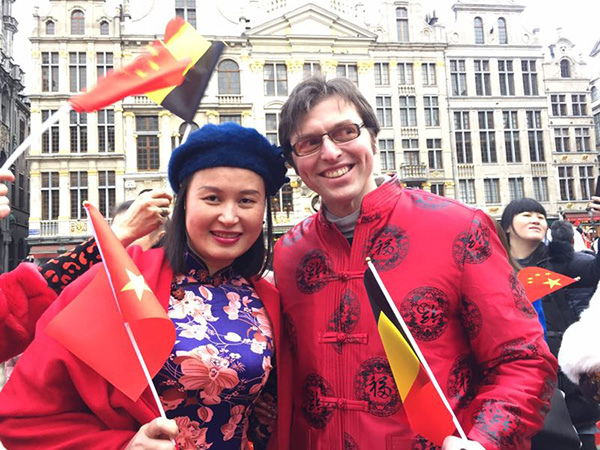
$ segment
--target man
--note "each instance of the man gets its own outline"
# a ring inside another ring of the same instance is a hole
[[[556,377],[556,362],[548,350],[534,312],[514,274],[489,217],[458,202],[422,191],[403,189],[396,176],[377,188],[373,173],[373,161],[379,127],[373,109],[352,83],[344,79],[310,78],[296,87],[282,109],[278,134],[286,156],[306,185],[321,196],[321,210],[292,229],[276,245],[274,274],[281,296],[293,366],[289,371],[292,381],[290,449],[427,449],[438,448],[410,429],[379,337],[363,283],[366,257],[371,257],[381,277],[412,332],[470,440],[446,439],[443,449],[528,449],[531,436],[541,427]],[[280,421],[290,420],[283,410]],[[279,448],[289,448],[283,441]]]

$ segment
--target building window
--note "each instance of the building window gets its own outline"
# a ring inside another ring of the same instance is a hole
[[[474,20],[474,26],[475,44],[484,44],[484,35],[483,22],[481,18],[477,16]]]
[[[507,29],[506,20],[503,18],[499,18],[498,21],[498,40],[499,44],[507,44],[508,42],[507,33]]]
[[[465,60],[450,60],[450,70],[452,90],[452,96],[467,96],[466,74]]]
[[[114,110],[110,109],[105,109],[97,111],[98,121],[98,146],[99,152],[115,152],[115,138],[114,115]]]
[[[503,111],[504,132],[505,140],[506,159],[508,163],[521,163],[521,156],[518,121],[517,111]]]
[[[443,165],[441,139],[427,139],[426,142],[428,151],[429,169],[442,169]]]
[[[590,129],[586,127],[576,127],[574,129],[576,148],[576,152],[587,152],[591,151],[590,140]]]
[[[104,217],[108,219],[115,206],[116,187],[115,182],[115,171],[98,171],[98,183],[99,211]]]
[[[532,179],[533,185],[534,197],[537,201],[541,202],[545,202],[549,201],[547,177],[533,177]]]
[[[391,96],[376,96],[376,112],[378,121],[381,127],[392,127],[392,115]]]
[[[171,133],[171,151],[181,144],[181,141],[186,132],[190,133],[199,129],[199,126],[194,122],[189,123],[185,122],[182,122],[179,127],[177,133]]]
[[[196,0],[176,0],[175,5],[176,12],[176,16],[182,18],[188,22],[195,28],[196,26],[196,6],[195,4]]]
[[[573,166],[562,166],[558,167],[558,171],[560,191],[560,196],[562,201],[566,201],[575,200],[575,196],[573,174]]]
[[[233,122],[239,125],[241,125],[241,114],[220,114],[219,117],[219,123],[221,124],[231,122]]]
[[[55,33],[55,25],[54,21],[50,20],[48,20],[45,25],[46,27],[46,35],[54,35]]]
[[[498,60],[499,79],[501,95],[505,96],[510,95],[510,96],[515,95],[514,79],[513,64],[513,60]]]
[[[551,95],[551,107],[553,116],[567,116],[567,110],[566,97],[565,95],[561,95],[555,94],[557,95]]]
[[[420,164],[419,147],[417,139],[403,139],[402,142],[403,154],[404,164],[408,165],[417,166]]]
[[[414,83],[413,67],[413,63],[401,62],[397,64],[398,77],[400,85],[413,85]]]
[[[278,145],[278,135],[279,117],[279,113],[268,113],[265,115],[266,131],[266,136],[269,141],[274,145]]]
[[[475,183],[475,179],[459,179],[459,198],[461,202],[468,204],[476,204]]]
[[[466,111],[454,113],[454,123],[456,147],[457,163],[462,164],[473,164],[471,137],[469,118],[469,113]]]
[[[499,178],[484,178],[485,204],[497,204],[501,203],[499,183]]]
[[[408,14],[407,8],[396,8],[396,19],[398,42],[408,42],[409,40]]]
[[[69,66],[70,88],[70,92],[78,92],[84,90],[86,87],[86,80],[87,76],[86,65],[86,52],[69,52]]]
[[[321,68],[320,63],[316,62],[305,62],[303,65],[303,79],[306,79],[313,76],[322,74],[321,73]]]
[[[592,101],[598,100],[600,97],[598,89],[596,86],[592,86],[591,89],[591,97]]]
[[[580,186],[581,190],[582,200],[589,200],[594,193],[594,185],[593,166],[580,166],[579,169]]]
[[[555,128],[554,131],[556,152],[570,152],[569,135],[569,128]]]
[[[375,63],[374,66],[375,81],[375,85],[380,86],[387,86],[390,84],[389,75],[389,63]]]
[[[492,111],[479,111],[478,113],[479,133],[480,137],[481,155],[483,163],[497,163],[497,159],[493,113]]]
[[[399,100],[400,106],[400,123],[402,127],[417,127],[416,102],[416,96],[400,96]]]
[[[58,153],[59,149],[59,127],[58,123],[55,123],[46,131],[42,135],[42,153]],[[56,110],[42,110],[42,122],[45,122],[52,115],[58,111]]]
[[[106,21],[101,21],[100,24],[100,35],[105,36],[109,35],[109,23]]]
[[[516,200],[524,197],[524,182],[523,178],[508,178],[509,189],[510,201]]]
[[[137,166],[138,170],[146,171],[151,170],[158,170],[160,165],[158,129],[158,116],[136,116],[137,149]]]
[[[395,159],[394,140],[392,139],[379,139],[378,144],[380,155],[381,167],[382,171],[395,171],[396,169]]]
[[[491,95],[490,72],[489,60],[474,60],[475,77],[476,95],[481,96],[487,96]]]
[[[445,196],[445,187],[443,183],[432,183],[430,189],[432,194],[434,194],[440,196]]]
[[[264,92],[266,96],[284,96],[288,94],[287,85],[287,69],[285,64],[281,63],[266,63],[264,66]]]
[[[9,105],[10,101],[10,95],[8,90],[6,86],[2,89],[2,94],[0,102],[0,118],[3,123],[10,127],[10,119],[9,121],[11,109]]]
[[[293,191],[289,183],[285,183],[279,191],[271,200],[271,208],[273,212],[285,212],[289,213],[294,211],[293,198]]]
[[[527,111],[526,114],[527,120],[529,149],[531,162],[545,162],[543,135],[541,120],[541,111]]]
[[[424,86],[434,86],[437,84],[436,69],[436,63],[424,63],[421,65],[422,77],[422,82]]]
[[[70,184],[71,206],[71,219],[76,220],[81,220],[86,218],[86,214],[83,205],[84,201],[88,200],[88,173],[84,171],[78,171],[74,172],[70,172]]]
[[[222,95],[238,95],[241,93],[240,76],[240,72],[238,64],[232,60],[224,60],[219,63],[217,68],[218,78],[218,93]]]
[[[78,113],[74,111],[70,111],[70,149],[71,153],[83,153],[87,152],[87,113]]]
[[[358,87],[358,70],[356,64],[348,63],[339,63],[336,69],[336,76],[339,77],[346,78],[353,82]]]
[[[41,177],[42,212],[42,220],[57,220],[59,215],[59,199],[60,195],[59,180],[59,172],[42,172]]]
[[[600,113],[598,113],[594,115],[594,125],[596,137],[596,147],[599,148],[600,146]]]
[[[522,67],[522,71],[524,91],[524,95],[531,96],[538,95],[538,85],[536,64],[536,60],[522,60],[521,63]]]
[[[59,52],[42,52],[42,92],[58,92],[59,84]]]
[[[97,77],[99,78],[105,76],[109,71],[113,70],[113,52],[96,52],[96,63]]]
[[[437,127],[440,125],[439,116],[439,105],[437,96],[423,96],[424,104],[425,122],[426,126],[431,127]]]
[[[71,35],[83,35],[85,32],[85,20],[84,13],[80,10],[75,10],[71,15]]]
[[[576,94],[571,96],[572,98],[572,116],[587,116],[587,111],[586,94]]]
[[[571,64],[569,60],[566,59],[562,59],[560,63],[560,73],[562,78],[570,78],[571,76]]]

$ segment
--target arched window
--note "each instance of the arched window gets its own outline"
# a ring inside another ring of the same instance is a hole
[[[593,86],[591,89],[591,97],[592,101],[598,100],[599,96],[598,90],[596,86]]]
[[[561,77],[564,78],[570,78],[571,76],[571,65],[569,60],[565,59],[562,59],[560,63],[560,67]]]
[[[54,35],[55,33],[55,24],[52,20],[48,20],[46,23],[46,35]]]
[[[506,20],[503,18],[499,18],[498,21],[498,40],[499,44],[506,44],[508,43],[507,32]]]
[[[100,35],[105,36],[107,36],[109,33],[109,23],[106,21],[101,21],[100,24]]]
[[[477,16],[474,20],[474,24],[475,42],[477,44],[484,44],[484,37],[483,22],[481,18]]]
[[[83,35],[85,32],[85,22],[84,13],[79,10],[74,10],[71,16],[71,35]]]
[[[219,94],[239,95],[241,91],[240,86],[240,73],[238,64],[232,60],[224,60],[219,63],[217,70],[218,72],[218,90]]]
[[[401,8],[396,8],[396,14],[397,34],[399,42],[408,42],[409,40],[408,15],[407,8],[399,7]]]

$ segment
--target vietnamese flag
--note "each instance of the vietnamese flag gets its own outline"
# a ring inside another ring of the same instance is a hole
[[[537,300],[549,294],[569,285],[579,280],[578,277],[574,279],[564,275],[539,267],[532,266],[521,269],[516,276],[524,287],[526,295],[530,302]]]
[[[98,210],[86,201],[85,206],[104,265],[87,287],[47,325],[45,332],[97,372],[132,400],[136,401],[149,384],[126,327],[129,327],[151,378],[161,369],[172,349],[175,341],[175,328],[164,309],[148,286],[139,270]]]
[[[441,392],[437,390],[419,356],[408,335],[409,331],[401,317],[394,313],[390,304],[391,300],[375,271],[374,267],[370,261],[369,266],[364,275],[364,283],[371,305],[383,346],[393,374],[396,385],[403,403],[404,409],[412,430],[441,447],[445,438],[455,433],[456,427],[453,421],[453,415],[446,400]],[[404,327],[400,323],[398,316],[402,322]]]

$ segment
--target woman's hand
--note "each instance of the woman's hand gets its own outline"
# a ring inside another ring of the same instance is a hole
[[[8,216],[10,212],[9,200],[7,196],[8,191],[8,187],[4,184],[0,184],[0,219],[4,218]],[[14,175],[10,171],[6,170],[0,170],[0,181],[14,181]]]
[[[175,447],[171,440],[175,440],[178,433],[178,429],[176,421],[159,417],[142,426],[129,443],[125,450],[174,450]]]
[[[442,450],[486,450],[479,442],[468,440],[464,440],[460,438],[453,436],[449,436],[445,438],[443,443]]]

